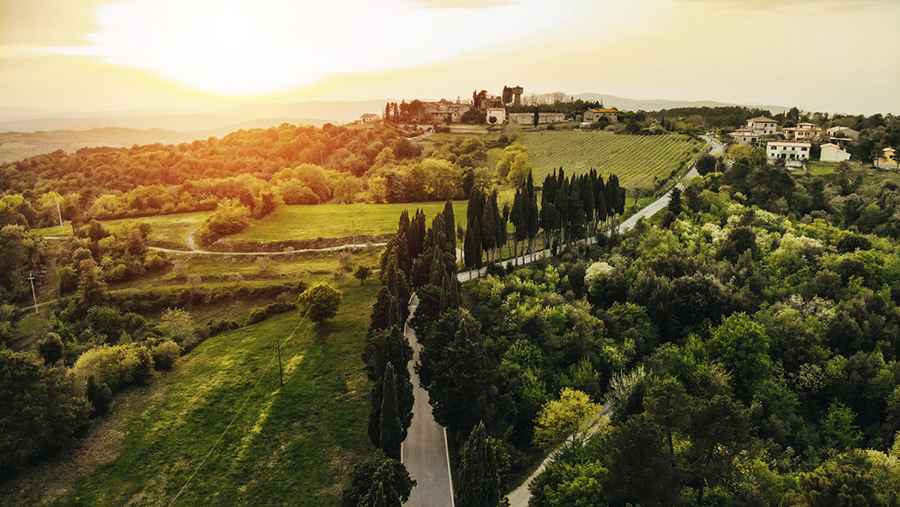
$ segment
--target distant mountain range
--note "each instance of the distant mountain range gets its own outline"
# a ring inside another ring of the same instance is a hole
[[[582,93],[571,97],[587,101],[602,101],[605,106],[627,111],[655,111],[666,109],[693,107],[722,107],[737,106],[757,108],[771,111],[772,115],[788,111],[790,107],[771,105],[753,105],[711,101],[694,101],[659,99],[634,99],[594,93]]]
[[[97,112],[51,114],[46,111],[15,107],[0,108],[0,162],[7,162],[57,150],[73,151],[84,147],[97,146],[123,147],[140,144],[188,142],[213,136],[220,137],[239,129],[272,127],[283,123],[319,125],[329,122],[340,124],[355,120],[363,113],[382,113],[387,100],[368,100],[364,101],[316,101],[289,103],[258,103],[191,113],[169,113],[138,111]],[[649,100],[633,99],[597,93],[584,93],[566,97],[595,101],[623,110],[643,110],[648,111],[681,107],[717,107],[739,105],[715,101]],[[774,114],[788,110],[783,106],[750,106],[769,110]],[[537,97],[548,98],[555,94],[544,94]]]

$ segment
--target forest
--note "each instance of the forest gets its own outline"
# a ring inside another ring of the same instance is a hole
[[[517,211],[497,212],[489,197],[482,203],[481,252],[467,231],[464,248],[467,266],[489,265],[487,276],[460,287],[452,275],[453,215],[449,205],[428,230],[423,217],[402,217],[397,236],[382,258],[383,285],[373,312],[366,360],[374,384],[369,428],[373,443],[393,455],[409,424],[411,386],[404,372],[412,354],[398,328],[409,312],[403,302],[414,289],[420,299],[412,323],[424,348],[418,370],[438,422],[447,427],[455,457],[452,464],[458,505],[495,506],[544,452],[562,446],[559,454],[531,486],[531,505],[895,505],[900,499],[900,379],[897,342],[900,324],[900,252],[894,239],[896,185],[881,176],[843,170],[829,176],[799,176],[748,157],[724,173],[708,174],[675,194],[665,212],[624,235],[612,234],[616,207],[601,205],[608,194],[563,173],[552,175],[542,188],[557,189],[538,209],[529,178],[517,191]],[[492,245],[505,240],[489,223],[516,215],[516,236],[528,251],[529,240],[546,234],[557,255],[522,267],[498,267]],[[878,207],[877,221],[860,220],[855,210]],[[385,385],[391,385],[390,418],[383,417]]]

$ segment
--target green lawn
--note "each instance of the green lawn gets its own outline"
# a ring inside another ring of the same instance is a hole
[[[399,217],[403,210],[409,210],[411,217],[418,208],[423,209],[429,221],[444,208],[444,202],[428,202],[424,203],[359,204],[328,204],[283,206],[270,215],[258,221],[254,221],[250,227],[240,233],[228,237],[228,241],[249,241],[268,242],[290,240],[306,240],[322,238],[380,235],[395,232]],[[454,212],[457,224],[465,226],[466,201],[456,201],[454,205]]]
[[[615,173],[625,188],[653,188],[655,181],[668,179],[673,171],[697,156],[703,144],[686,136],[677,134],[653,136],[621,135],[600,131],[543,131],[521,133],[519,139],[527,146],[529,159],[534,169],[535,182],[540,182],[555,169],[563,167],[568,174],[584,172],[594,167],[605,175]]]
[[[367,436],[368,384],[360,357],[364,343],[370,306],[378,285],[373,283],[362,287],[354,280],[341,284],[345,299],[335,319],[318,329],[301,322],[296,312],[280,315],[257,324],[210,338],[178,362],[174,371],[163,375],[150,387],[125,393],[108,417],[119,424],[121,442],[116,446],[105,442],[118,437],[112,428],[109,435],[90,435],[86,441],[111,448],[114,456],[92,470],[61,466],[62,473],[30,478],[14,503],[35,504],[50,500],[57,505],[166,505],[196,470],[196,475],[178,501],[177,505],[339,505],[342,486],[353,463],[373,453]],[[286,338],[296,326],[298,332],[284,344],[285,386],[279,387],[277,364],[274,360],[275,343]],[[221,441],[202,466],[204,457],[221,436]]]

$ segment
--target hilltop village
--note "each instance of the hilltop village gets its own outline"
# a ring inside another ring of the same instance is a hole
[[[491,95],[485,90],[473,91],[470,99],[427,101],[418,100],[395,102],[387,102],[383,117],[386,122],[424,124],[438,128],[454,124],[501,126],[505,124],[532,126],[574,123],[583,128],[605,127],[619,122],[619,109],[603,107],[602,103],[577,100],[564,102],[555,94],[539,96],[524,97],[524,87],[518,86],[504,86],[500,95]],[[377,119],[375,114],[367,114],[360,120],[367,122]]]

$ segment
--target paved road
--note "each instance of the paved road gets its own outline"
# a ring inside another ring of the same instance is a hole
[[[531,494],[529,488],[532,483],[545,469],[548,464],[555,458],[559,451],[559,447],[550,453],[540,464],[536,470],[518,487],[507,496],[510,507],[527,507]],[[586,432],[586,436],[594,435],[603,426],[603,416],[606,416],[612,408],[607,405],[602,408],[595,422]],[[566,440],[571,441],[573,437],[571,436]]]
[[[449,468],[449,460],[446,430],[435,421],[428,392],[421,386],[415,367],[418,363],[421,347],[417,340],[415,331],[407,320],[404,333],[413,350],[413,359],[408,366],[413,386],[414,401],[413,418],[405,440],[401,447],[401,458],[411,477],[417,482],[406,505],[416,507],[454,507],[452,479]],[[410,301],[410,320],[414,314],[418,303],[417,295],[413,295]]]

